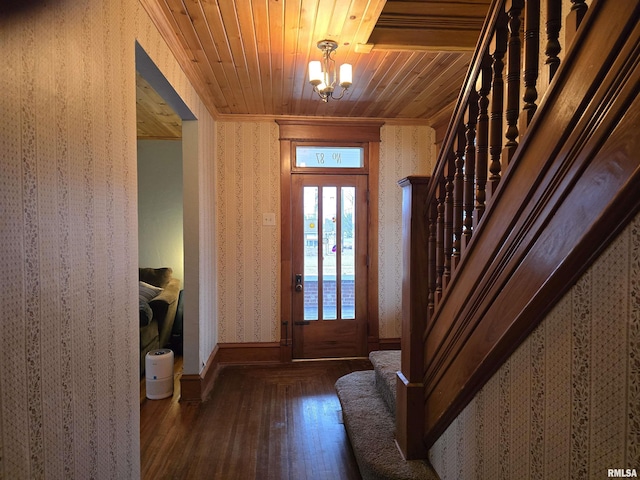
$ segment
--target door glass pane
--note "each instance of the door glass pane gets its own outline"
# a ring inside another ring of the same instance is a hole
[[[337,306],[336,267],[337,249],[336,214],[337,198],[336,200],[337,187],[323,187],[322,192],[322,236],[323,250],[322,273],[322,311],[324,320],[332,320],[337,319]]]
[[[342,187],[341,190],[341,259],[340,279],[341,285],[341,319],[355,319],[355,241],[355,187]]]
[[[304,204],[303,208],[304,216],[303,220],[304,256],[303,276],[304,290],[304,320],[318,320],[318,261],[320,250],[320,244],[318,234],[318,187],[314,186],[313,187],[305,186],[303,192],[303,200]]]
[[[364,164],[364,149],[361,147],[333,147],[311,146],[296,146],[295,164],[297,167],[316,168],[362,168]]]

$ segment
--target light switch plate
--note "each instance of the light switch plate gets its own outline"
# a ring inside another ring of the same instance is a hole
[[[276,224],[275,213],[263,213],[263,225],[266,226],[275,226]]]

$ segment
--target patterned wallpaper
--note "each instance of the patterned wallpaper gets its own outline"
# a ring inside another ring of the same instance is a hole
[[[378,228],[379,242],[379,330],[380,338],[399,338],[401,334],[401,319],[402,303],[401,299],[402,271],[402,189],[397,185],[398,180],[411,175],[429,175],[433,170],[436,158],[436,153],[434,145],[435,133],[430,127],[384,125],[381,130],[380,162],[379,211],[379,224]]]
[[[0,478],[139,478],[139,432],[136,299],[137,239],[134,42],[138,40],[198,119],[196,157],[189,186],[197,192],[189,207],[196,218],[187,237],[197,245],[192,286],[198,292],[194,313],[197,324],[188,339],[192,357],[185,356],[185,372],[196,373],[218,342],[276,341],[279,336],[279,227],[262,226],[262,212],[280,213],[278,133],[276,123],[213,122],[141,6],[133,0],[59,0],[18,17],[0,19],[1,72],[0,179],[1,308],[0,351]],[[638,305],[630,302],[638,294],[638,221],[616,242],[617,250],[599,262],[465,411],[432,451],[433,462],[445,478],[455,478],[459,469],[472,468],[510,478],[517,471],[582,471],[594,477],[600,468],[638,463],[638,367],[624,353],[638,342]],[[380,336],[399,337],[401,263],[397,257],[401,230],[399,177],[431,172],[433,132],[425,127],[383,126],[380,167]],[[607,457],[614,444],[625,444],[625,458]],[[491,435],[502,438],[509,449],[480,440]],[[524,428],[528,435],[517,437],[513,430]],[[495,400],[506,408],[494,414]]]
[[[133,0],[59,0],[16,16],[0,18],[0,77],[2,122],[0,126],[0,236],[1,254],[0,339],[0,479],[136,478],[140,477],[137,288],[137,203],[134,45],[137,37],[199,118],[202,129],[211,128],[202,136],[201,152],[206,153],[212,138],[212,122],[141,7]]]
[[[431,450],[430,459],[441,479],[607,479],[609,468],[640,468],[640,308],[640,216],[639,214],[494,376],[452,424]]]
[[[219,342],[272,342],[280,339],[280,226],[262,226],[262,213],[275,213],[278,219],[280,215],[280,159],[278,125],[274,122],[216,122],[217,145],[216,162],[217,267],[219,276],[218,295]]]
[[[219,337],[219,342],[273,342],[280,338],[280,227],[262,226],[262,213],[274,212],[279,219],[280,210],[280,156],[277,125],[273,122],[226,122],[217,122],[216,187],[217,243]],[[433,130],[428,127],[384,126],[381,131],[379,229],[380,260],[379,283],[380,335],[383,339],[400,337],[401,295],[401,190],[397,183],[399,179],[412,174],[425,174],[431,171],[430,159],[435,158]]]
[[[214,121],[205,111],[199,112],[197,124],[193,129],[198,131],[198,150],[196,154],[198,165],[194,171],[198,188],[197,205],[192,205],[191,209],[197,208],[198,238],[199,249],[191,248],[191,261],[195,264],[185,276],[193,282],[197,282],[198,295],[196,300],[198,304],[198,316],[190,316],[185,301],[185,328],[192,324],[191,332],[185,331],[184,347],[195,350],[195,344],[198,343],[197,370],[193,369],[196,365],[189,363],[197,358],[189,358],[186,349],[184,355],[184,373],[200,372],[218,343],[217,298],[217,285],[219,285],[216,267],[216,253],[218,249],[216,244],[215,189],[211,185],[216,185],[215,168],[215,147],[216,141]],[[197,251],[197,258],[193,258],[193,250]],[[193,331],[193,323],[197,324],[197,331]],[[190,301],[189,294],[185,291],[185,297]],[[188,252],[185,252],[185,260],[189,259]],[[192,232],[187,231],[187,236]]]

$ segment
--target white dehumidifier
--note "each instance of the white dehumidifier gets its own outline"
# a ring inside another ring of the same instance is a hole
[[[174,354],[172,350],[168,349],[160,349],[150,351],[146,354],[145,363],[146,395],[148,399],[161,399],[169,397],[173,395],[173,374]]]

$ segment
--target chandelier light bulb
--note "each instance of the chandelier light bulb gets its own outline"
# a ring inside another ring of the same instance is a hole
[[[314,92],[316,92],[324,102],[328,102],[329,98],[336,99],[341,99],[346,91],[352,84],[352,66],[349,64],[342,64],[339,69],[339,84],[342,89],[339,95],[334,95],[336,85],[338,81],[335,61],[332,56],[338,46],[336,42],[331,40],[323,40],[318,42],[317,46],[322,52],[322,61],[309,61],[309,82],[313,87]]]
[[[317,86],[321,83],[323,78],[322,71],[322,66],[320,61],[310,61],[309,64],[309,81],[313,86]]]
[[[352,66],[349,64],[342,64],[340,67],[340,86],[345,89],[352,85]]]

